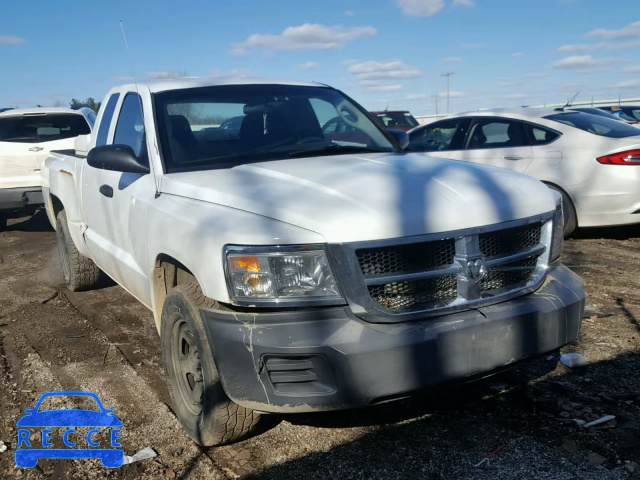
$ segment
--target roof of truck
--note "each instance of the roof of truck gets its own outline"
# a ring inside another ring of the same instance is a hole
[[[155,93],[172,90],[225,85],[285,85],[298,86],[327,87],[319,83],[295,81],[278,79],[263,79],[244,77],[220,76],[222,77],[187,77],[171,79],[164,79],[156,81],[133,84],[124,85],[118,88],[133,90],[137,88],[148,88],[150,92]]]
[[[0,112],[0,116],[4,117],[11,116],[34,115],[42,115],[58,113],[71,114],[77,114],[82,115],[81,111],[68,108],[54,108],[38,107],[40,108],[20,109],[16,109]]]

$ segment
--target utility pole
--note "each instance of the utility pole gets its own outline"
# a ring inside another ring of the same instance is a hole
[[[447,114],[450,114],[450,80],[452,75],[455,75],[455,73],[447,71],[447,73],[446,74],[442,74],[441,77],[447,77]]]

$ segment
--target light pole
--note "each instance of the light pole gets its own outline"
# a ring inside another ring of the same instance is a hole
[[[455,75],[455,73],[446,71],[448,72],[446,74],[442,74],[441,77],[447,77],[447,114],[451,113],[450,112],[450,80],[452,75]]]

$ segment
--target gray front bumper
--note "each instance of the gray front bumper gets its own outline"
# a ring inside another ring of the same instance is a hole
[[[237,404],[269,412],[299,412],[357,407],[408,395],[419,390],[487,373],[518,361],[554,350],[578,338],[585,301],[582,279],[563,266],[550,268],[546,281],[537,292],[498,304],[467,311],[398,324],[377,324],[364,321],[354,315],[347,307],[252,314],[204,311],[202,313],[225,391]]]
[[[40,187],[22,187],[18,188],[0,189],[0,212],[8,212],[20,210],[41,205],[44,204],[42,192]]]

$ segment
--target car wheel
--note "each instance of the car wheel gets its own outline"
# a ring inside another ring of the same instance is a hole
[[[565,238],[570,237],[574,232],[578,226],[577,221],[577,215],[572,201],[565,192],[558,188],[552,185],[548,185],[549,188],[559,193],[562,197],[562,201],[564,221],[564,234]]]
[[[58,253],[66,284],[70,290],[75,291],[89,290],[97,286],[101,276],[101,272],[98,266],[89,258],[82,255],[77,249],[70,234],[65,210],[61,210],[57,215],[56,220],[56,232]]]
[[[188,283],[171,289],[165,300],[162,313],[161,328],[161,340],[164,366],[168,381],[168,388],[175,414],[190,437],[199,445],[210,446],[232,443],[250,434],[257,426],[260,414],[252,410],[238,405],[228,398],[223,389],[214,360],[212,348],[207,338],[200,312],[201,308],[210,309],[217,309],[217,303],[205,297],[197,283]]]

